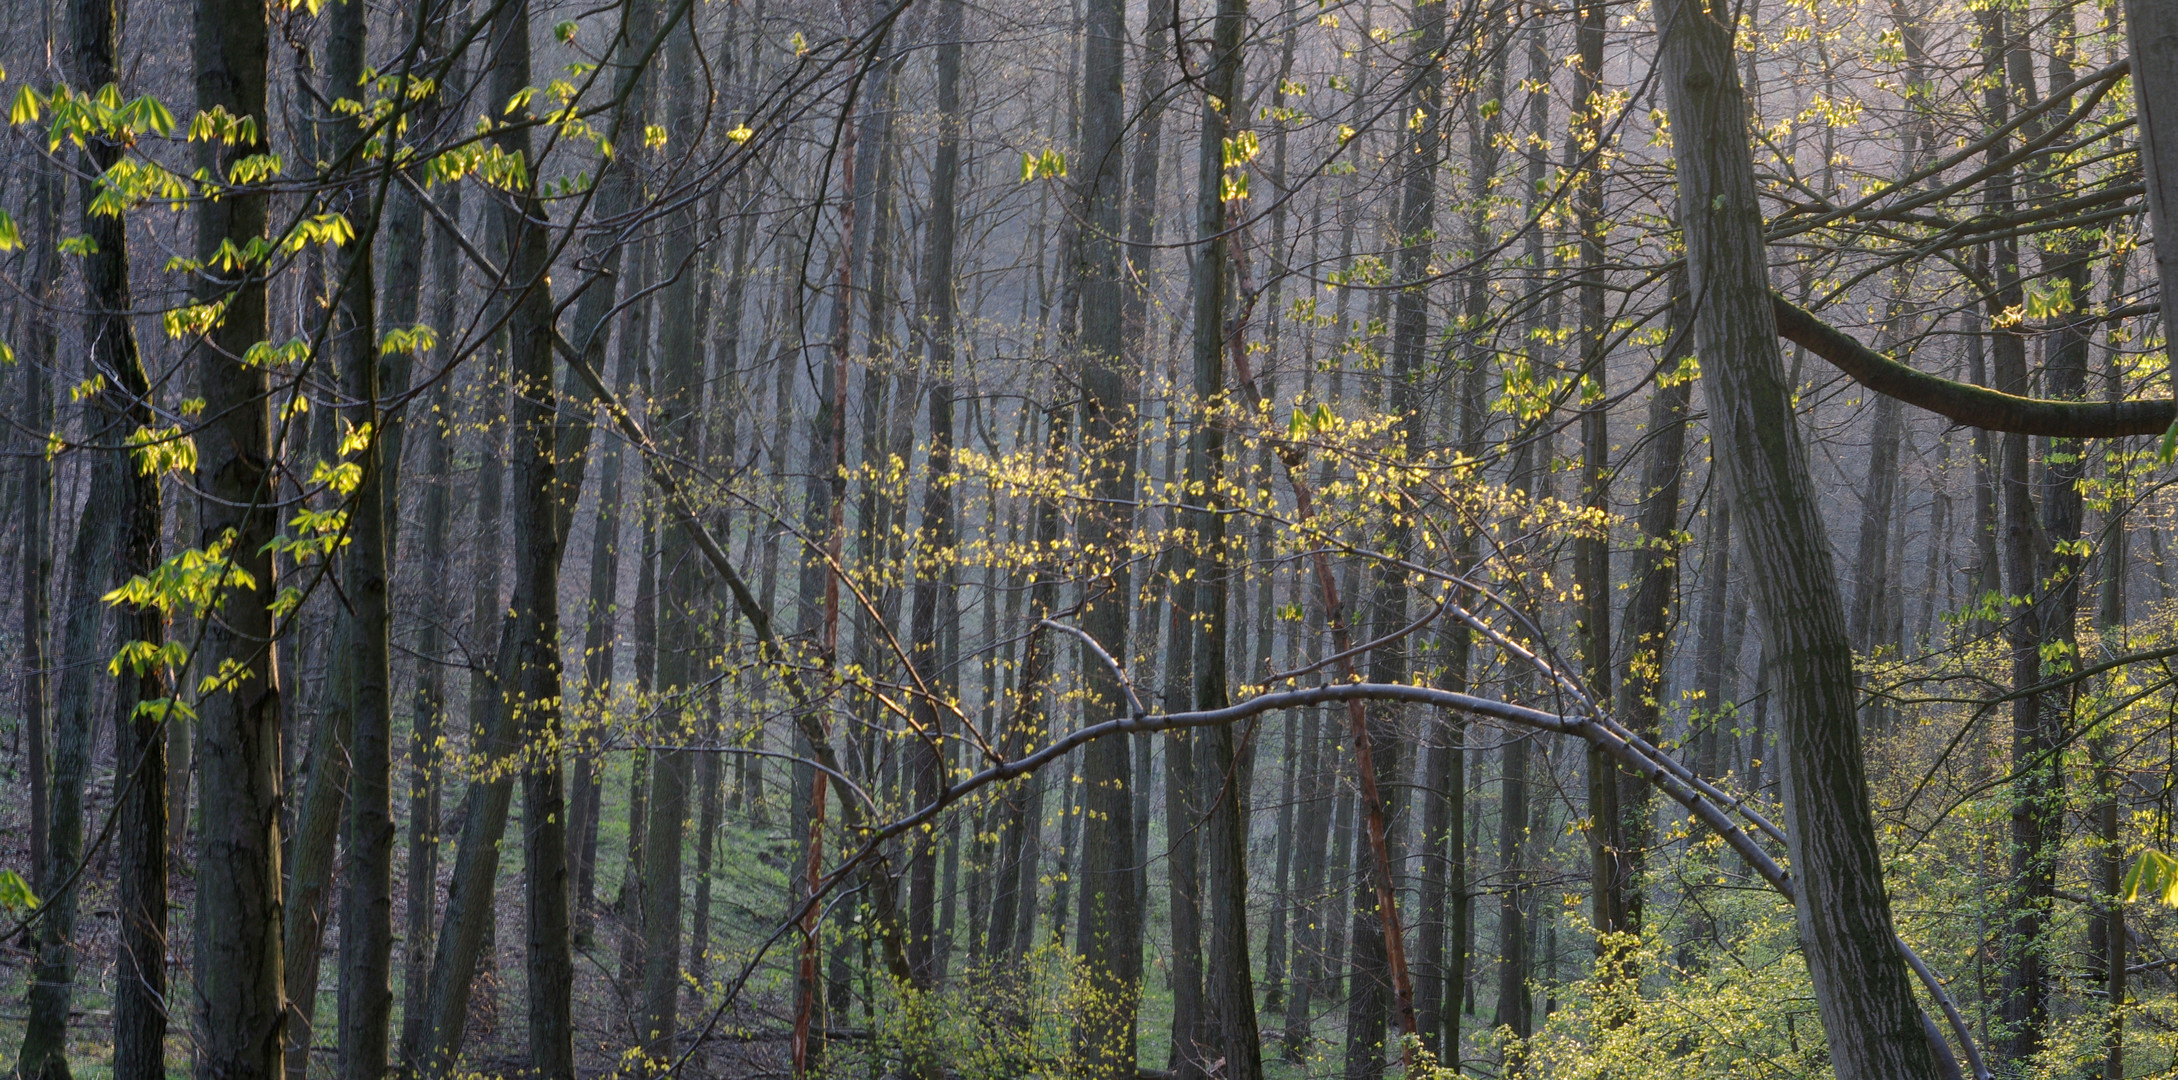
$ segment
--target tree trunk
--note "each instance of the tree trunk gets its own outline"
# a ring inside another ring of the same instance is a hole
[[[37,256],[27,276],[26,300],[30,313],[22,385],[21,513],[25,526],[21,562],[23,670],[21,709],[24,720],[29,806],[30,883],[38,896],[49,897],[57,884],[48,864],[52,780],[50,738],[54,702],[50,683],[54,507],[54,467],[40,444],[55,425],[52,373],[57,370],[58,325],[51,308],[61,277],[62,206],[67,191],[59,161],[48,154],[37,161],[32,177],[28,217]]]
[[[2178,298],[2178,11],[2155,0],[2124,0],[2126,42],[2130,50],[2140,144],[2140,158],[2145,175],[2147,197],[2160,290],[2166,321]],[[2167,348],[2173,373],[2178,371],[2178,353]]]
[[[115,812],[119,818],[115,897],[118,936],[112,1006],[113,1076],[133,1080],[163,1077],[166,1024],[167,883],[165,722],[173,708],[159,704],[173,675],[160,658],[112,664],[116,680],[113,695]],[[103,443],[93,470],[111,470],[119,501],[109,516],[85,517],[81,529],[111,530],[110,580],[116,584],[149,578],[159,563],[162,538],[160,474],[123,449],[124,440],[151,429],[155,422],[151,386],[128,315],[133,305],[125,219],[96,209],[99,184],[80,184],[81,227],[94,246],[82,263],[86,312],[84,330],[92,373],[105,381],[96,396],[90,428]],[[117,11],[113,4],[81,0],[74,11],[75,77],[84,88],[105,87],[119,79]],[[125,647],[159,650],[165,643],[165,615],[150,597],[105,600],[114,604],[118,636]],[[123,159],[122,145],[95,137],[82,141],[85,175],[102,175]],[[77,573],[85,579],[104,563],[94,556]],[[81,779],[70,797],[80,801]]]
[[[1767,292],[1761,217],[1730,26],[1686,0],[1664,0],[1654,11],[1662,46],[1660,72],[1670,110],[1691,295],[1698,297],[1697,346],[1714,381],[1718,404],[1711,412],[1730,498],[1747,521],[1746,553],[1757,563],[1749,578],[1778,678],[1782,714],[1786,812],[1793,869],[1801,891],[1795,914],[1834,1066],[1842,1080],[1935,1077],[1938,1057],[1897,948],[1868,798],[1855,713],[1852,664],[1837,584],[1810,487],[1806,456],[1784,377]]]
[[[508,414],[513,481],[507,507],[516,572],[515,598],[502,619],[494,678],[479,672],[471,688],[472,749],[492,770],[469,785],[456,861],[433,962],[424,1072],[434,1076],[450,1068],[459,1052],[475,973],[489,942],[501,839],[512,799],[514,754],[526,738],[552,737],[552,750],[521,766],[525,805],[524,854],[527,871],[527,946],[532,1067],[552,1078],[572,1072],[568,1001],[571,961],[567,937],[564,820],[556,742],[558,725],[557,584],[558,555],[551,373],[551,294],[546,272],[542,212],[533,192],[517,191],[497,207],[495,230],[504,242],[510,309],[507,320],[511,383],[521,390]],[[494,55],[489,94],[508,101],[529,84],[529,8],[518,1],[495,12],[490,31]],[[473,637],[497,608],[497,551],[487,546],[483,558],[494,569],[478,575]],[[516,125],[495,134],[501,151],[530,161],[529,127]],[[497,492],[484,491],[477,500],[486,545],[497,535]],[[497,467],[487,453],[479,482],[497,488]]]
[[[197,255],[203,266],[195,293],[198,303],[225,302],[222,317],[200,350],[204,427],[198,433],[198,488],[205,492],[200,546],[221,545],[233,568],[219,618],[206,627],[203,670],[226,675],[201,704],[200,829],[195,976],[199,1024],[195,1041],[199,1074],[239,1080],[273,1080],[281,1073],[285,1005],[280,858],[281,707],[271,608],[277,585],[267,547],[275,531],[270,371],[243,358],[267,336],[265,279],[260,265],[215,271],[222,246],[243,251],[265,239],[268,196],[263,189],[244,188],[198,204]],[[219,177],[241,159],[266,152],[267,8],[243,0],[195,0],[194,57],[197,109],[255,123],[231,141],[205,141],[202,164]]]
[[[1136,364],[1124,351],[1120,246],[1123,155],[1122,81],[1126,36],[1124,0],[1092,0],[1087,4],[1081,92],[1083,171],[1080,218],[1081,378],[1080,431],[1093,509],[1080,520],[1081,549],[1093,560],[1110,562],[1087,588],[1081,626],[1114,658],[1130,657],[1127,632],[1134,591],[1124,549],[1132,527],[1137,439],[1132,403]],[[1085,1077],[1131,1080],[1136,1071],[1135,1035],[1142,962],[1142,918],[1137,903],[1130,738],[1111,736],[1084,747],[1081,774],[1082,824],[1078,939],[1090,1007],[1076,1018],[1074,1041]],[[1093,724],[1131,713],[1117,675],[1083,650],[1080,663],[1088,697],[1082,723]]]
[[[674,1057],[683,960],[683,859],[694,761],[691,751],[675,748],[655,751],[644,846],[643,920],[645,959],[639,1040],[653,1062]],[[693,258],[694,209],[683,207],[660,255],[667,283],[659,302],[661,364],[650,424],[666,453],[677,460],[698,460],[703,403],[703,373],[694,315],[698,275],[687,265]],[[692,538],[686,526],[672,523],[661,534],[657,681],[662,703],[660,741],[677,748],[690,742],[697,709],[694,657],[701,640],[698,572]],[[667,95],[671,144],[692,148],[697,138],[698,75],[695,69],[693,22],[668,28],[666,63],[673,86]]]
[[[612,312],[619,312],[616,349],[618,392],[625,400],[649,343],[650,241],[646,234],[627,244],[615,234],[595,257],[602,277],[585,291],[575,312],[575,341],[594,370],[602,368]],[[609,439],[600,464],[597,518],[589,563],[589,605],[585,614],[583,683],[579,699],[585,723],[602,725],[610,697],[616,649],[617,605],[624,503],[621,441]],[[571,905],[577,939],[586,942],[590,938],[596,883],[595,849],[601,811],[602,779],[599,759],[588,738],[578,738],[571,784],[569,874],[575,890]],[[627,8],[614,54],[614,91],[626,102],[614,119],[619,154],[640,158],[643,140],[622,137],[621,132],[643,132],[648,125],[652,81],[637,57],[655,35],[656,8],[638,3]],[[621,160],[617,155],[600,176],[596,214],[611,221],[631,210],[643,194],[631,167],[610,167]],[[568,488],[580,478],[561,476],[563,520],[572,517],[575,502]],[[561,443],[571,442],[590,420],[562,420]],[[573,395],[579,401],[587,400],[587,392]]]
[[[342,569],[344,605],[335,647],[336,686],[347,699],[334,705],[348,712],[350,775],[341,927],[337,1062],[342,1080],[376,1080],[386,1071],[390,1039],[392,919],[391,890],[394,830],[391,789],[392,751],[389,535],[399,465],[398,444],[389,445],[390,428],[403,422],[402,415],[380,412],[383,373],[376,321],[373,251],[386,185],[357,179],[337,194],[356,229],[356,239],[347,246],[332,341],[353,431],[370,433],[358,456],[361,476],[351,498]],[[367,58],[366,5],[360,0],[339,0],[331,12],[327,47],[329,92],[338,98],[361,95]],[[337,151],[360,162],[360,131],[350,131]]]
[[[1664,676],[1669,669],[1671,633],[1679,591],[1679,513],[1687,418],[1693,378],[1680,370],[1692,351],[1682,345],[1680,350],[1659,357],[1658,383],[1651,395],[1646,430],[1649,441],[1640,481],[1640,506],[1637,523],[1641,546],[1635,552],[1632,570],[1634,588],[1624,613],[1625,667],[1619,683],[1616,710],[1622,723],[1653,745],[1662,743]],[[1615,770],[1618,785],[1619,833],[1625,845],[1619,859],[1626,877],[1623,906],[1628,922],[1625,933],[1639,932],[1641,909],[1641,882],[1646,852],[1653,843],[1654,790],[1646,779]],[[1674,280],[1673,329],[1684,326],[1691,311],[1682,280]],[[1624,948],[1606,951],[1615,961],[1624,962]]]
[[[440,839],[441,782],[441,743],[446,710],[442,623],[450,617],[452,581],[447,560],[447,534],[451,518],[452,448],[448,429],[453,399],[450,379],[440,379],[434,388],[424,456],[425,478],[421,499],[422,546],[417,559],[423,578],[421,624],[414,648],[420,661],[411,709],[409,819],[403,986],[403,1026],[400,1056],[404,1073],[414,1075],[424,1064]],[[433,252],[432,274],[437,301],[432,325],[452,326],[459,303],[461,264],[456,241],[442,230]],[[460,221],[459,185],[452,185],[441,202],[451,221]],[[449,84],[462,86],[464,65],[457,59]]]
[[[560,697],[561,679],[558,601],[563,505],[553,377],[553,303],[545,209],[530,180],[498,207],[508,244],[507,271],[515,294],[507,322],[513,407],[509,414],[511,471],[508,512],[514,571],[513,597],[501,647],[499,670],[512,676],[499,724],[521,749],[526,923],[527,1025],[531,1071],[545,1080],[574,1080],[571,1004],[573,965],[569,915]],[[492,32],[499,40],[491,90],[494,100],[511,100],[530,84],[530,10],[526,0],[516,0],[495,13]],[[528,125],[517,124],[495,132],[498,148],[525,163],[528,178],[538,176]],[[583,466],[578,457],[564,464],[577,477]]]
[[[1194,548],[1192,704],[1199,712],[1227,705],[1228,544],[1220,490],[1226,472],[1224,423],[1217,413],[1226,406],[1225,360],[1229,282],[1226,197],[1228,138],[1245,122],[1238,107],[1247,0],[1219,0],[1214,21],[1197,164],[1196,233],[1193,284],[1193,392],[1199,414],[1189,433],[1186,491],[1202,508],[1192,511],[1190,544]],[[1245,804],[1247,783],[1232,726],[1218,725],[1203,732],[1197,791],[1209,801],[1203,821],[1203,898],[1208,927],[1204,950],[1206,1027],[1227,1080],[1261,1080],[1262,1069],[1248,941]],[[1246,348],[1235,326],[1232,348]],[[1129,498],[1131,485],[1116,497]]]
[[[953,410],[957,298],[955,269],[962,120],[959,87],[964,25],[964,0],[943,0],[936,29],[936,92],[940,126],[931,175],[929,221],[921,269],[921,297],[928,310],[920,321],[924,337],[928,391],[929,446],[916,555],[912,565],[914,589],[910,619],[910,657],[919,679],[928,680],[930,693],[916,698],[915,713],[919,736],[912,751],[913,806],[935,803],[945,783],[944,700],[958,696],[957,679],[941,661],[940,593],[957,539],[952,489]],[[934,841],[926,834],[916,840],[909,880],[909,963],[920,989],[931,990],[938,983],[942,945],[937,939],[934,909],[938,888]],[[935,1080],[938,1062],[918,1062],[918,1076]]]
[[[104,604],[99,598],[112,586],[119,538],[102,525],[123,513],[126,496],[126,454],[108,447],[92,459],[89,489],[69,553],[70,580],[63,602],[59,639],[60,675],[56,689],[49,831],[40,894],[46,907],[33,939],[35,954],[18,1073],[32,1080],[67,1080],[66,1039],[77,962],[76,929],[82,889],[71,881],[82,871],[84,792],[94,734],[94,674],[99,668]],[[94,398],[87,410],[94,431],[105,422],[103,398]]]
[[[1517,1038],[1524,1039],[1533,1033],[1532,1005],[1527,987],[1532,961],[1529,954],[1525,904],[1527,870],[1524,852],[1528,828],[1529,735],[1517,732],[1505,742],[1502,753],[1500,791],[1499,877],[1505,882],[1497,928],[1499,945],[1498,984],[1492,1027],[1509,1028]]]

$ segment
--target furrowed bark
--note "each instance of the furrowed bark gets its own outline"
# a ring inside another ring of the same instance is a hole
[[[1085,26],[1082,94],[1083,182],[1079,232],[1082,372],[1079,430],[1093,508],[1080,521],[1081,546],[1094,558],[1111,562],[1089,586],[1081,625],[1113,656],[1128,656],[1127,629],[1134,591],[1125,556],[1135,493],[1136,425],[1131,404],[1138,363],[1125,355],[1120,245],[1124,146],[1122,117],[1126,3],[1121,0],[1090,0]],[[1142,921],[1134,846],[1131,746],[1127,740],[1106,740],[1085,752],[1082,768],[1082,829],[1078,943],[1091,1003],[1077,1019],[1073,1040],[1087,1077],[1128,1080],[1137,1072],[1135,1038],[1142,965]],[[1084,660],[1089,701],[1084,721],[1092,723],[1130,711],[1115,672]]]
[[[1936,1077],[1938,1059],[1897,949],[1868,797],[1855,714],[1851,658],[1839,591],[1812,498],[1806,455],[1783,375],[1766,281],[1762,226],[1731,29],[1713,13],[1687,0],[1663,0],[1654,11],[1661,44],[1660,76],[1672,117],[1681,224],[1685,234],[1699,354],[1708,358],[1717,396],[1711,420],[1723,453],[1727,492],[1748,526],[1743,550],[1759,563],[1749,578],[1779,679],[1790,852],[1801,895],[1797,919],[1834,1067],[1843,1080]]]
[[[167,928],[166,731],[170,675],[159,660],[114,664],[115,809],[120,821],[114,902],[118,928],[112,1008],[113,1076],[127,1080],[153,1080],[164,1076],[164,1042],[168,1025],[166,962]],[[90,416],[99,441],[109,444],[93,468],[113,471],[120,499],[110,516],[83,519],[82,529],[112,530],[111,580],[116,584],[151,575],[159,563],[162,538],[161,474],[133,448],[139,435],[151,435],[155,421],[151,385],[129,317],[133,304],[128,240],[123,216],[97,207],[101,181],[80,184],[81,228],[94,246],[81,265],[88,309],[83,327],[93,372],[104,379]],[[112,85],[118,79],[119,9],[105,0],[80,0],[74,11],[75,76],[85,90]],[[154,603],[114,602],[120,640],[156,649],[165,644],[165,615]],[[86,174],[102,177],[122,161],[124,149],[117,141],[85,139],[82,161]],[[100,561],[93,558],[78,574],[94,573]]]
[[[218,325],[197,345],[206,426],[198,432],[198,486],[209,496],[202,505],[200,546],[219,545],[230,561],[220,613],[206,629],[202,670],[229,674],[198,706],[201,728],[199,865],[195,963],[198,1070],[225,1080],[273,1080],[281,1074],[285,1005],[280,824],[282,742],[280,681],[275,658],[271,605],[277,589],[268,545],[275,532],[270,371],[244,360],[250,348],[268,337],[264,266],[218,267],[223,244],[240,251],[265,239],[268,195],[246,186],[198,203],[196,300],[224,305]],[[202,143],[202,163],[217,178],[243,158],[266,152],[268,9],[244,0],[195,0],[194,61],[197,108],[222,112],[238,125],[236,140]]]
[[[675,1054],[683,959],[683,860],[694,760],[686,749],[655,749],[644,846],[643,933],[645,959],[638,1036],[645,1053],[654,1061],[670,1060]],[[665,453],[685,461],[699,458],[703,403],[702,364],[695,317],[697,274],[692,265],[695,209],[686,205],[676,213],[660,258],[668,282],[659,299],[660,367],[652,418]],[[699,588],[688,529],[677,524],[666,527],[661,538],[657,683],[662,706],[660,739],[671,747],[686,746],[700,705],[696,697],[696,652],[701,642]],[[671,145],[694,147],[701,86],[695,68],[693,20],[669,27],[666,60],[671,86],[665,94]]]
[[[398,488],[399,445],[389,435],[406,417],[379,409],[385,378],[376,321],[377,293],[373,252],[386,186],[353,178],[336,196],[357,232],[345,251],[338,312],[331,337],[354,432],[369,434],[358,456],[362,474],[349,503],[349,542],[342,554],[344,606],[335,640],[336,687],[350,718],[348,815],[345,829],[338,1013],[338,1066],[342,1080],[378,1080],[388,1064],[392,999],[392,864],[393,858],[390,598],[391,522],[399,520],[393,504]],[[362,0],[338,0],[329,17],[328,94],[337,100],[361,99],[367,58],[366,7]],[[350,127],[337,152],[354,167],[360,165],[360,133]]]

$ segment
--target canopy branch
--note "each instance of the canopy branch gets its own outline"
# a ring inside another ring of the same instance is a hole
[[[1945,417],[1961,425],[1995,431],[2060,438],[2106,438],[2164,433],[2178,417],[2178,407],[2170,398],[2114,402],[2060,401],[2020,396],[1928,374],[1870,348],[1803,309],[1772,294],[1779,335],[1822,358],[1868,389]]]

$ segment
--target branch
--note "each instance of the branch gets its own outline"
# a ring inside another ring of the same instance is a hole
[[[1938,414],[1964,426],[2009,433],[2064,438],[2103,438],[2164,433],[2178,417],[2178,407],[2170,398],[2116,402],[2058,401],[2020,396],[1927,374],[1874,350],[1803,309],[1773,294],[1773,305],[1779,335],[1821,357],[1870,390]]]

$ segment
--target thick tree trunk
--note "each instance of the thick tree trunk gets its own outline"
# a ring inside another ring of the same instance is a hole
[[[2126,39],[2130,50],[2140,141],[2140,157],[2144,173],[2160,290],[2166,321],[2178,298],[2178,10],[2156,0],[2124,0]],[[2172,352],[2171,370],[2178,373],[2178,352]]]
[[[1654,11],[1661,42],[1660,76],[1670,109],[1691,295],[1698,297],[1697,344],[1718,396],[1712,416],[1729,495],[1747,523],[1745,550],[1756,563],[1750,582],[1778,679],[1782,711],[1786,814],[1794,875],[1801,891],[1796,914],[1833,1065],[1842,1080],[1929,1078],[1938,1075],[1932,1028],[1918,1006],[1893,933],[1855,719],[1852,663],[1839,592],[1816,510],[1799,428],[1784,379],[1767,292],[1761,216],[1730,25],[1687,0],[1663,0]]]
[[[265,278],[259,264],[215,271],[222,245],[244,251],[265,238],[268,195],[248,187],[198,204],[197,255],[204,265],[195,294],[199,303],[224,302],[222,318],[199,349],[206,426],[198,432],[198,487],[205,492],[200,546],[220,545],[233,565],[219,618],[206,628],[202,670],[227,674],[199,706],[201,818],[196,936],[197,1061],[200,1074],[232,1080],[271,1080],[280,1075],[285,1007],[280,857],[281,707],[271,608],[277,585],[267,547],[275,531],[269,370],[244,359],[250,348],[267,337]],[[194,18],[196,107],[254,123],[253,135],[203,144],[203,165],[219,177],[241,159],[266,152],[267,8],[245,0],[196,0]]]
[[[168,1024],[166,1000],[167,888],[165,723],[173,708],[157,704],[174,676],[157,659],[116,664],[113,696],[115,812],[120,820],[114,903],[118,928],[112,1008],[113,1076],[130,1080],[153,1080],[164,1076],[164,1042]],[[81,265],[87,311],[83,328],[93,374],[105,380],[94,400],[91,428],[103,446],[93,469],[113,472],[119,501],[109,516],[85,517],[80,528],[110,532],[112,583],[150,577],[159,562],[162,538],[160,472],[146,470],[122,444],[134,434],[149,431],[155,423],[151,386],[128,315],[133,306],[128,241],[123,217],[97,210],[98,183],[80,184],[81,227],[94,246]],[[74,13],[75,77],[83,88],[107,87],[118,79],[119,12],[112,3],[80,0]],[[157,651],[165,644],[165,615],[154,603],[123,600],[114,605],[119,640]],[[123,159],[122,145],[93,137],[83,142],[86,175],[101,175]],[[104,563],[93,557],[77,573],[86,578]]]
[[[1084,630],[1115,659],[1131,656],[1126,637],[1134,592],[1125,553],[1132,522],[1138,437],[1132,405],[1138,360],[1124,354],[1120,236],[1122,220],[1123,92],[1126,3],[1121,0],[1091,0],[1087,7],[1082,75],[1083,165],[1080,248],[1082,386],[1080,432],[1093,510],[1080,519],[1081,547],[1090,558],[1106,564],[1091,583],[1081,619]],[[1130,739],[1115,737],[1095,741],[1083,749],[1081,875],[1078,945],[1091,1007],[1077,1017],[1073,1039],[1086,1077],[1130,1080],[1136,1072],[1135,1036],[1142,963],[1142,922],[1138,894]],[[1082,673],[1089,696],[1083,723],[1095,723],[1131,713],[1117,675],[1083,650]]]
[[[1214,21],[1197,164],[1196,231],[1193,284],[1193,390],[1198,416],[1189,433],[1186,488],[1193,503],[1190,542],[1194,550],[1192,704],[1199,711],[1227,705],[1228,551],[1225,516],[1216,509],[1226,469],[1224,424],[1217,411],[1225,408],[1229,250],[1225,194],[1228,138],[1245,122],[1238,108],[1247,0],[1219,0]],[[1232,727],[1221,725],[1203,732],[1197,791],[1208,803],[1203,821],[1203,899],[1208,931],[1205,940],[1205,1027],[1228,1080],[1258,1080],[1263,1074],[1248,940],[1245,811],[1247,783]],[[1246,347],[1234,327],[1234,350]]]

